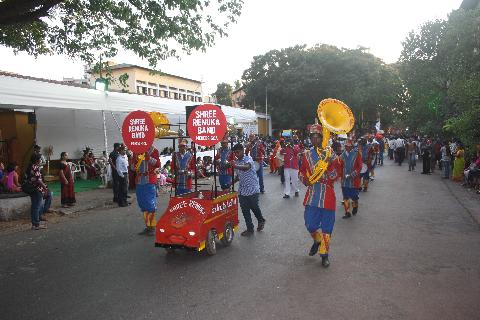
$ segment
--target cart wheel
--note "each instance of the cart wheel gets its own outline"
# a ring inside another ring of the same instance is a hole
[[[224,230],[224,235],[222,239],[221,238],[222,243],[226,246],[230,245],[233,240],[234,236],[234,232],[232,224],[229,222],[227,223],[226,224]]]
[[[175,252],[175,248],[170,247],[168,247],[166,248],[165,249],[168,254],[174,253]]]
[[[216,245],[215,238],[216,238],[215,234],[213,230],[209,230],[207,236],[206,243],[205,248],[206,246],[206,250],[209,255],[215,255],[216,253]]]

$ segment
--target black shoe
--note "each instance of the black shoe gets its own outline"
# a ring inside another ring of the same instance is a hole
[[[118,199],[115,199],[114,197],[113,201],[114,203],[118,203]]]
[[[319,242],[314,241],[313,245],[311,247],[309,252],[309,256],[313,256],[317,254],[321,243]]]
[[[264,194],[265,192],[265,190],[260,191],[261,194]]]
[[[291,198],[290,197],[290,196],[285,194],[283,197],[285,199]]]
[[[295,192],[295,197],[299,197],[299,192]]]
[[[330,264],[328,257],[329,256],[326,256],[322,257],[322,265],[324,268],[328,268]]]
[[[241,233],[241,236],[250,236],[254,234],[254,231],[252,230],[248,230],[248,229],[244,231]]]
[[[126,207],[130,204],[125,203],[119,203],[119,207]]]
[[[363,192],[367,192],[367,188],[363,188]]]
[[[149,236],[154,236],[155,234],[155,228],[151,227],[150,228],[146,228],[147,230],[147,231],[146,235]]]
[[[341,218],[346,219],[351,218],[351,214],[352,213],[348,212]]]
[[[358,211],[358,207],[353,207],[352,211],[352,215],[356,215]]]
[[[263,221],[258,223],[257,230],[258,231],[262,231],[264,228],[266,220],[265,222],[265,220]]]

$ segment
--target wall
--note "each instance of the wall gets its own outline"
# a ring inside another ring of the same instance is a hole
[[[136,81],[143,81],[167,86],[171,86],[179,89],[190,90],[196,92],[202,92],[202,83],[167,75],[151,75],[149,70],[132,67],[130,68],[125,68],[112,70],[112,78],[116,80],[110,84],[109,89],[120,91],[124,89],[128,92],[137,94]],[[129,88],[124,88],[119,84],[118,77],[125,73],[129,75],[127,82]],[[100,75],[91,75],[90,81],[94,87],[95,80]]]
[[[268,123],[266,119],[262,118],[258,118],[258,133],[261,135],[265,136],[269,131],[267,127]]]
[[[28,124],[28,114],[21,112],[15,112],[17,139],[16,153],[18,153],[15,161],[18,163],[21,168],[25,168],[29,161],[31,155],[33,151],[34,140],[35,136],[35,126],[31,124]]]
[[[21,169],[25,168],[28,163],[29,158],[31,154],[34,141],[34,126],[29,124],[28,123],[28,114],[23,112],[7,111],[5,112],[0,112],[0,127],[2,132],[2,136],[4,140],[8,141],[9,149],[9,162],[17,162]]]

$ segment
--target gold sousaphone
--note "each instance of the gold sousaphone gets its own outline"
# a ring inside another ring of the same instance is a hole
[[[352,111],[346,104],[341,101],[336,99],[329,98],[321,101],[317,109],[317,115],[322,125],[323,129],[322,151],[316,150],[320,158],[318,162],[315,165],[312,173],[308,178],[310,183],[313,184],[319,180],[325,172],[328,166],[333,153],[332,148],[328,144],[330,136],[330,133],[339,134],[345,134],[352,130],[355,120]]]
[[[171,130],[170,129],[170,125],[171,127],[169,120],[163,113],[157,112],[150,112],[149,114],[152,119],[155,126],[155,137],[158,138],[170,136],[177,136],[178,132]]]

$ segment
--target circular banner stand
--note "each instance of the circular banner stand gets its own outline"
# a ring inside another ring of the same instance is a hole
[[[154,123],[152,119],[148,113],[143,111],[136,111],[129,113],[123,122],[122,129],[122,134],[123,140],[127,148],[135,153],[143,153],[147,152],[150,147],[153,143],[155,136],[155,128]]]
[[[227,130],[227,122],[224,114],[220,107],[210,104],[198,105],[193,109],[187,121],[187,128],[190,138],[198,145],[208,147],[219,143],[224,136]]]

